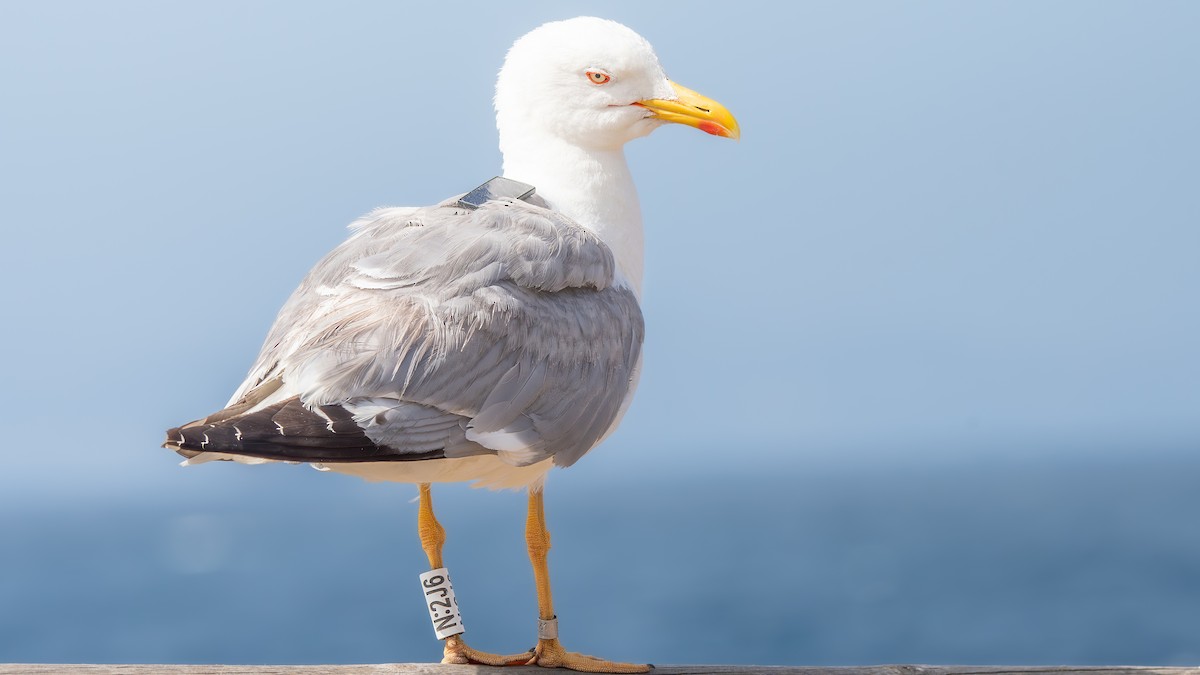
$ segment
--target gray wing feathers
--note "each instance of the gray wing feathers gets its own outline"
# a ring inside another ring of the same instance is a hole
[[[550,292],[587,287],[600,289],[612,284],[614,261],[610,251],[593,234],[550,211],[518,202],[490,202],[474,212],[444,207],[413,216],[407,214],[401,223],[384,213],[374,222],[366,224],[358,235],[368,234],[379,250],[358,257],[352,265],[358,277],[352,282],[363,288],[401,288],[419,285],[453,292],[469,286],[486,286],[506,278],[523,287]]]
[[[403,448],[417,454],[441,450],[448,457],[459,457],[486,453],[487,449],[466,440],[465,434],[468,418],[439,410],[433,407],[387,398],[356,398],[341,404],[375,444],[398,448]]]
[[[234,400],[240,400],[260,383],[280,376],[307,406],[348,403],[376,413],[363,417],[368,435],[377,443],[405,442],[420,445],[435,436],[448,445],[447,457],[492,452],[519,466],[553,456],[557,464],[570,465],[598,442],[614,421],[627,392],[645,331],[635,294],[613,284],[615,266],[611,252],[594,234],[554,212],[521,202],[496,201],[473,211],[443,205],[426,209],[383,209],[355,222],[356,233],[316,266],[282,309],[258,359]]]
[[[511,424],[530,406],[545,387],[546,383],[546,368],[544,363],[531,363],[520,361],[506,372],[491,390],[477,414],[473,417],[470,428],[482,431],[493,431],[502,429]]]

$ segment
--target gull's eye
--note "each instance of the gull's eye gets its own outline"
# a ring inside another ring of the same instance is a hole
[[[590,70],[585,73],[587,77],[593,84],[602,85],[611,81],[611,76],[601,71]]]

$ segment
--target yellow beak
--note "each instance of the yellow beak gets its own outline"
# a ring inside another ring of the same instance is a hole
[[[671,84],[678,98],[674,100],[654,99],[641,101],[633,104],[649,109],[658,118],[668,122],[679,123],[694,127],[713,135],[736,139],[740,138],[740,131],[736,120],[724,106],[692,90],[672,82]]]

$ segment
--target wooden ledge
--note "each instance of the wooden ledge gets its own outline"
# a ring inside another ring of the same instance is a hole
[[[535,667],[492,668],[484,666],[457,666],[437,664],[411,663],[399,664],[268,666],[206,665],[112,665],[90,664],[0,664],[0,675],[305,675],[497,675],[546,675],[552,671]],[[759,666],[729,665],[662,665],[653,670],[651,675],[749,675],[760,673],[771,675],[1118,675],[1200,675],[1200,667],[1093,666],[958,666],[890,665],[859,667]],[[557,671],[565,675],[571,671]]]

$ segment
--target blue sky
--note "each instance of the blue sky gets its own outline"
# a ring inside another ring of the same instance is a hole
[[[490,103],[494,75],[511,40],[543,21],[591,13],[623,21],[649,38],[672,78],[724,103],[741,121],[743,141],[723,142],[681,127],[663,129],[629,147],[647,222],[646,361],[641,390],[620,432],[580,465],[625,471],[641,462],[715,472],[725,463],[891,455],[939,459],[1019,452],[1146,452],[1200,446],[1200,135],[1199,6],[1188,3],[777,3],[708,10],[693,3],[536,3],[420,6],[386,2],[296,3],[11,2],[0,5],[0,219],[5,225],[3,288],[6,429],[0,489],[38,495],[143,489],[177,480],[174,455],[155,450],[163,429],[218,409],[243,376],[279,306],[310,266],[345,236],[344,225],[373,206],[427,204],[475,186],[500,167]]]

